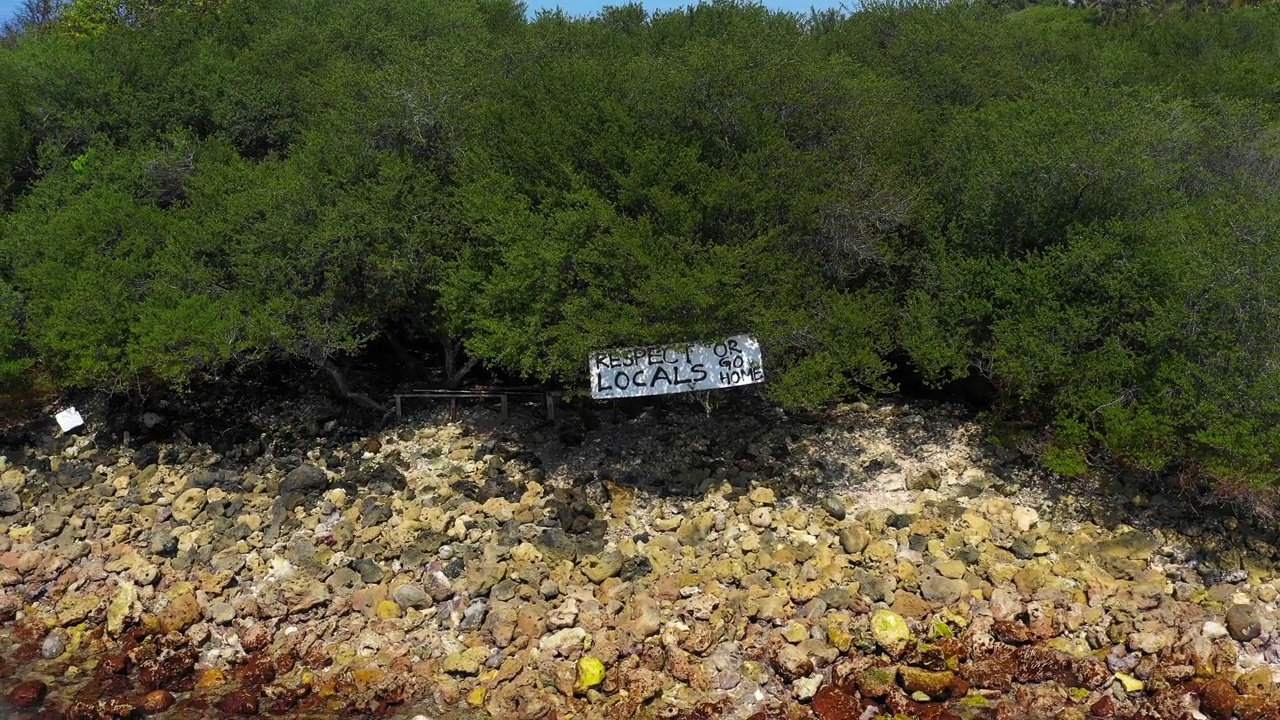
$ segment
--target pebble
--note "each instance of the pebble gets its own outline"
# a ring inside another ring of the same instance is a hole
[[[488,602],[483,598],[475,598],[468,606],[464,612],[462,621],[459,626],[459,630],[473,630],[479,628],[482,624],[488,611]]]
[[[35,680],[28,680],[18,684],[8,694],[8,702],[16,709],[30,709],[36,707],[42,702],[48,691],[48,687],[43,681]]]
[[[912,638],[911,632],[904,618],[897,613],[886,609],[876,610],[871,619],[871,633],[877,643],[891,653],[896,653],[905,648]]]
[[[1201,711],[1213,720],[1230,720],[1239,701],[1239,697],[1237,692],[1230,682],[1222,679],[1216,679],[1208,682],[1201,689],[1199,694]]]
[[[66,648],[66,643],[65,639],[60,631],[55,631],[46,636],[41,646],[41,656],[49,661],[62,655]]]
[[[823,510],[836,521],[843,521],[846,517],[846,510],[844,505],[836,497],[828,495],[823,498],[820,505]]]
[[[173,518],[186,523],[191,523],[204,508],[207,502],[207,491],[201,488],[189,488],[181,493],[174,501],[172,506]]]
[[[1250,604],[1233,604],[1226,613],[1226,625],[1228,632],[1233,639],[1240,642],[1247,642],[1256,638],[1263,632],[1255,607]]]
[[[751,524],[756,527],[763,528],[769,527],[772,523],[772,516],[767,507],[759,507],[751,511],[749,519]]]
[[[847,553],[852,554],[858,554],[863,552],[867,547],[871,541],[871,535],[866,529],[860,526],[849,526],[841,528],[838,534],[838,539],[842,549]]]
[[[153,555],[170,558],[176,556],[178,549],[178,541],[171,533],[165,530],[160,530],[155,532],[152,536],[148,546],[148,551]]]
[[[798,679],[793,682],[792,687],[793,693],[798,700],[802,701],[806,701],[814,698],[823,682],[823,676],[819,674],[815,674],[807,677]]]
[[[428,606],[433,600],[421,585],[414,583],[406,583],[396,586],[391,590],[390,599],[402,608],[420,608]]]
[[[155,690],[144,696],[140,705],[141,709],[149,713],[163,713],[175,704],[176,700],[171,692],[164,690]]]
[[[35,526],[36,530],[44,537],[50,537],[60,532],[66,523],[66,518],[60,514],[53,512],[46,512],[41,515]]]
[[[555,598],[559,595],[559,587],[555,580],[550,579],[546,579],[539,585],[539,593],[544,599],[551,600]]]
[[[22,499],[17,492],[12,489],[4,487],[0,487],[0,516],[11,516],[21,511],[23,507]]]
[[[304,464],[297,467],[289,472],[280,484],[280,494],[299,493],[305,495],[310,493],[323,491],[328,485],[328,477],[322,469],[313,465]]]
[[[219,711],[226,715],[245,717],[251,717],[258,714],[258,700],[256,694],[241,689],[230,693],[221,698],[215,705]]]

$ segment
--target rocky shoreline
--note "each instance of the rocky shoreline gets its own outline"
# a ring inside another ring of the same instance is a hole
[[[796,418],[767,407],[713,417],[656,410],[601,423],[552,425],[520,416],[504,426],[479,409],[450,424],[440,414],[418,416],[376,436],[358,437],[312,421],[310,446],[288,453],[262,438],[215,449],[182,439],[129,448],[89,430],[10,451],[0,465],[0,716],[16,718],[236,717],[761,718],[1143,718],[1280,719],[1277,535],[1248,521],[1194,507],[1172,494],[1144,494],[1119,481],[1085,486],[1053,478],[1011,452],[981,445],[979,429],[957,407],[891,403],[842,406],[820,416]]]

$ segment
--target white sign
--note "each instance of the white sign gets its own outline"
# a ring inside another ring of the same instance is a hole
[[[756,339],[743,335],[735,335],[708,346],[654,346],[596,352],[591,355],[588,367],[592,385],[592,398],[609,399],[658,395],[736,387],[764,382],[764,373],[760,347]]]
[[[68,432],[83,425],[83,419],[74,407],[70,407],[58,413],[55,418],[63,432]]]

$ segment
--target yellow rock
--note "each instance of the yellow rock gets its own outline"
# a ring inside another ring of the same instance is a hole
[[[466,698],[467,703],[473,707],[479,708],[484,706],[486,696],[486,688],[479,686],[469,692]]]
[[[828,643],[842,652],[848,652],[851,646],[853,637],[850,633],[836,626],[832,625],[827,628]]]
[[[131,612],[138,595],[136,587],[128,581],[122,581],[114,594],[107,611],[107,632],[113,636],[119,636],[123,630],[125,621]]]
[[[206,669],[199,672],[196,679],[196,689],[210,689],[218,687],[226,683],[225,673],[218,669]]]
[[[376,614],[379,619],[386,620],[398,618],[402,616],[402,611],[399,605],[395,602],[391,600],[383,600],[376,606]]]
[[[1133,693],[1142,691],[1145,686],[1143,682],[1128,674],[1117,672],[1114,677],[1121,682],[1127,692]]]
[[[799,643],[809,638],[809,631],[805,626],[797,622],[792,622],[787,625],[782,632],[783,637],[788,641],[794,644]]]
[[[383,672],[379,668],[371,667],[366,667],[357,670],[352,674],[357,684],[362,687],[369,687],[383,677]]]
[[[577,679],[573,689],[578,692],[583,692],[602,683],[605,676],[605,667],[602,661],[592,656],[583,656],[577,662]]]
[[[902,616],[890,610],[882,609],[875,612],[871,619],[871,632],[876,641],[884,648],[893,652],[900,651],[911,640],[911,632]]]

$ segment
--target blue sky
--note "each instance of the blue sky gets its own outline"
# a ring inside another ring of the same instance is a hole
[[[573,16],[597,12],[606,3],[599,0],[526,0],[531,12],[544,8],[560,7]],[[841,6],[839,0],[769,0],[763,3],[772,8],[781,10],[807,12],[811,7],[826,8]],[[643,4],[650,10],[667,9],[689,5],[691,0],[678,1],[666,0],[651,0]],[[0,19],[10,19],[22,0],[0,0]],[[624,0],[613,0],[610,4],[623,4]],[[852,7],[856,2],[848,2]]]
[[[17,7],[21,4],[21,0],[0,0],[0,19],[8,19],[13,15]]]

